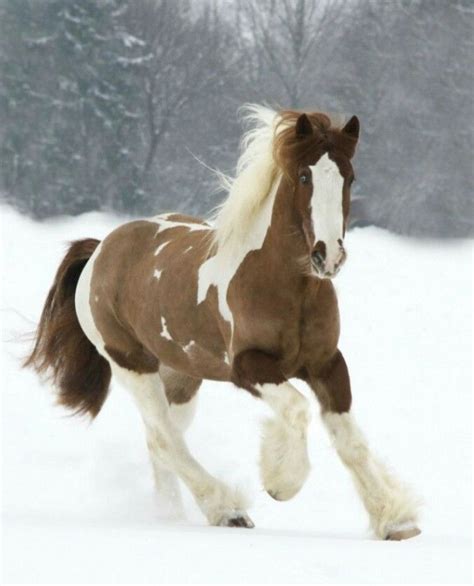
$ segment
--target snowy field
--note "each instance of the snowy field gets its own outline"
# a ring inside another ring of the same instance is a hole
[[[4,342],[2,371],[3,507],[3,583],[471,583],[471,394],[472,242],[420,241],[395,236],[375,228],[357,229],[346,236],[350,260],[335,281],[339,294],[342,317],[342,348],[351,371],[355,414],[374,448],[424,499],[421,537],[405,542],[376,542],[367,529],[368,521],[347,474],[328,442],[315,405],[310,440],[311,474],[301,493],[287,503],[276,503],[260,489],[257,465],[260,422],[266,409],[245,392],[224,384],[206,383],[201,390],[198,414],[187,436],[193,453],[212,473],[249,493],[249,513],[256,525],[254,530],[208,527],[189,495],[185,492],[186,520],[168,519],[154,500],[152,478],[139,416],[126,391],[115,385],[101,414],[93,424],[69,416],[56,406],[49,386],[40,384],[33,373],[19,370],[18,359],[26,351],[20,335],[33,328],[64,250],[64,241],[89,236],[102,238],[120,220],[95,213],[75,218],[36,223],[2,206],[2,337]]]

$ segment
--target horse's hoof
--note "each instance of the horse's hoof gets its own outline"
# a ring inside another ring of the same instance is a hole
[[[283,499],[280,499],[277,492],[275,491],[268,490],[267,493],[270,497],[277,501],[281,501]]]
[[[295,487],[291,490],[283,491],[277,491],[267,490],[267,494],[272,498],[277,501],[281,502],[289,500],[295,496],[299,491],[301,487]]]
[[[250,528],[254,528],[255,526],[253,522],[248,515],[244,514],[236,514],[235,516],[223,518],[219,524],[219,526],[228,527],[237,527]]]
[[[398,530],[392,532],[387,535],[386,540],[395,541],[400,541],[412,538],[417,536],[421,534],[421,530],[416,526],[411,528]]]
[[[272,484],[274,485],[271,488],[267,485],[264,484],[264,487],[268,495],[272,498],[277,501],[287,501],[291,499],[298,494],[302,487],[306,478],[307,474],[304,478],[300,478],[298,483],[288,482],[284,478],[280,478],[278,483],[273,480]]]

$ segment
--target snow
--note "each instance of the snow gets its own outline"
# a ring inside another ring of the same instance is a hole
[[[357,229],[346,236],[350,258],[336,280],[342,315],[341,347],[349,364],[353,383],[354,412],[374,448],[425,499],[420,538],[398,543],[375,541],[367,529],[367,521],[349,477],[330,446],[315,408],[309,441],[312,472],[302,492],[287,503],[276,503],[261,490],[258,480],[259,423],[267,411],[247,393],[227,385],[207,382],[202,388],[196,418],[188,434],[189,446],[200,462],[221,479],[245,489],[251,500],[249,512],[257,527],[252,530],[208,527],[188,493],[184,491],[187,519],[172,520],[155,499],[142,426],[136,409],[125,390],[115,385],[102,412],[94,423],[70,417],[56,405],[49,385],[41,385],[33,373],[19,369],[18,358],[25,353],[24,332],[33,328],[67,241],[82,237],[102,237],[123,219],[94,213],[35,224],[4,206],[0,208],[2,219],[2,337],[4,342],[2,401],[3,479],[3,583],[67,583],[344,583],[455,583],[471,581],[471,355],[472,241],[422,241],[398,237],[376,228]]]
[[[148,54],[136,57],[130,58],[132,57],[117,57],[117,63],[121,63],[120,64],[125,66],[134,65],[141,65],[149,61],[153,58],[153,54],[152,53],[148,53]]]
[[[133,35],[124,32],[121,37],[121,39],[124,44],[127,48],[130,48],[137,45],[142,47],[146,45],[146,42],[139,38]]]

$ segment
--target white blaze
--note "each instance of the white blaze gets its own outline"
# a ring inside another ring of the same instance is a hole
[[[340,256],[338,239],[343,239],[343,186],[344,180],[336,163],[330,159],[327,153],[319,159],[315,166],[311,166],[313,187],[312,205],[312,217],[316,242],[323,241],[326,246],[327,269],[331,271]]]

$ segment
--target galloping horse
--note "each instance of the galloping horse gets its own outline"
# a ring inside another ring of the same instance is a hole
[[[307,430],[310,419],[309,402],[289,381],[295,377],[306,381],[319,401],[323,420],[339,456],[350,471],[376,535],[382,539],[402,540],[417,535],[417,501],[371,452],[351,413],[351,391],[347,366],[338,348],[339,312],[332,280],[347,258],[344,246],[354,171],[351,163],[359,137],[359,121],[355,116],[338,128],[325,113],[278,112],[259,106],[248,107],[247,120],[254,126],[244,137],[235,179],[223,178],[228,195],[210,224],[194,217],[170,213],[121,225],[102,241],[87,239],[73,242],[59,268],[42,313],[33,351],[26,363],[40,372],[50,372],[58,390],[60,403],[76,411],[96,416],[106,399],[112,374],[131,392],[143,419],[157,488],[171,498],[179,498],[178,476],[186,485],[211,525],[253,527],[239,494],[209,474],[190,453],[182,435],[193,414],[196,394],[203,379],[231,382],[268,404],[275,416],[264,424],[260,462],[262,485],[275,500],[289,500],[300,490],[308,475]]]

